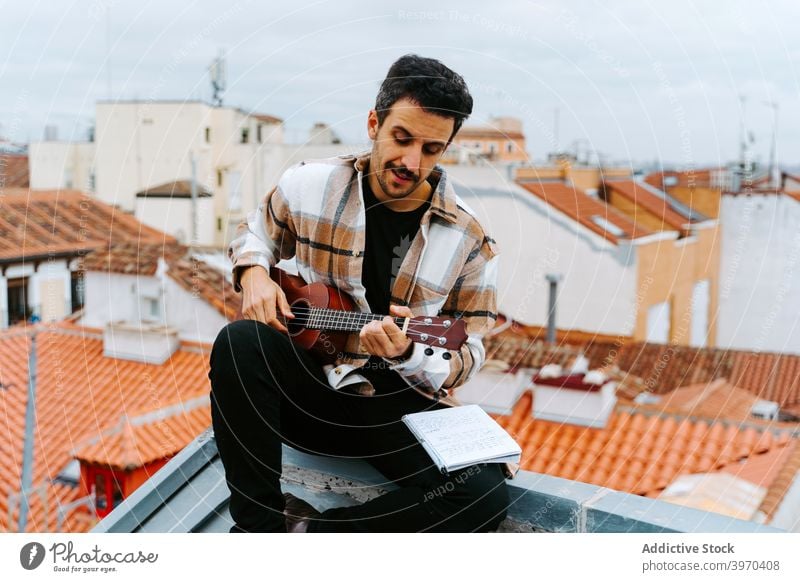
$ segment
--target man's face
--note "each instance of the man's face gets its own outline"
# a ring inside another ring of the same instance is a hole
[[[429,175],[444,153],[454,128],[455,120],[428,112],[408,98],[396,101],[391,108],[382,125],[378,126],[377,114],[374,110],[370,111],[368,122],[368,133],[373,142],[369,172],[373,173],[386,197],[393,199],[402,199],[412,193]]]

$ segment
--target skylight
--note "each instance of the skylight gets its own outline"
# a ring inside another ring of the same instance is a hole
[[[604,229],[606,231],[615,236],[620,237],[624,236],[624,231],[619,227],[615,225],[599,215],[593,215],[590,219],[597,225]]]

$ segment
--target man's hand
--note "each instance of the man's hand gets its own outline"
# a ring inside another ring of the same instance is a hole
[[[282,332],[289,332],[278,318],[278,310],[285,318],[294,318],[284,293],[280,286],[269,277],[268,272],[262,267],[257,265],[246,269],[242,274],[240,281],[243,295],[242,314],[244,318],[260,321]]]
[[[380,321],[374,321],[369,323],[361,329],[359,336],[361,344],[369,354],[394,359],[410,355],[413,343],[395,323],[391,316],[386,316]],[[391,305],[390,310],[391,314],[398,317],[413,317],[411,310],[405,306],[397,306]]]

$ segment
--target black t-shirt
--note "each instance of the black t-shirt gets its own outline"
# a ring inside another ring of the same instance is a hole
[[[406,212],[393,211],[375,197],[365,176],[362,185],[366,215],[366,240],[363,261],[362,283],[366,290],[366,298],[372,313],[390,316],[389,307],[394,279],[418,230],[422,217],[429,207],[429,201],[412,211]],[[388,369],[389,364],[380,357],[371,355],[363,370],[366,376],[376,384],[376,390],[380,389],[381,380],[389,380],[392,384],[401,379],[397,373]]]

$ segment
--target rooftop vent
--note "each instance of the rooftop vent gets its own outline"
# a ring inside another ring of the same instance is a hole
[[[464,404],[477,404],[486,411],[490,413],[505,415],[511,414],[519,398],[530,386],[530,380],[533,370],[529,369],[512,370],[493,365],[489,360],[484,367],[469,381],[457,389],[457,399]]]
[[[586,373],[565,373],[560,366],[551,364],[542,368],[533,378],[534,393],[532,413],[534,418],[562,423],[568,423],[595,428],[604,428],[617,400],[615,393],[616,383],[609,380],[600,370],[593,370]]]
[[[137,361],[152,364],[163,364],[176,350],[180,344],[178,330],[161,324],[132,324],[125,322],[108,323],[104,329],[103,339],[104,345],[104,356],[109,357]]]

